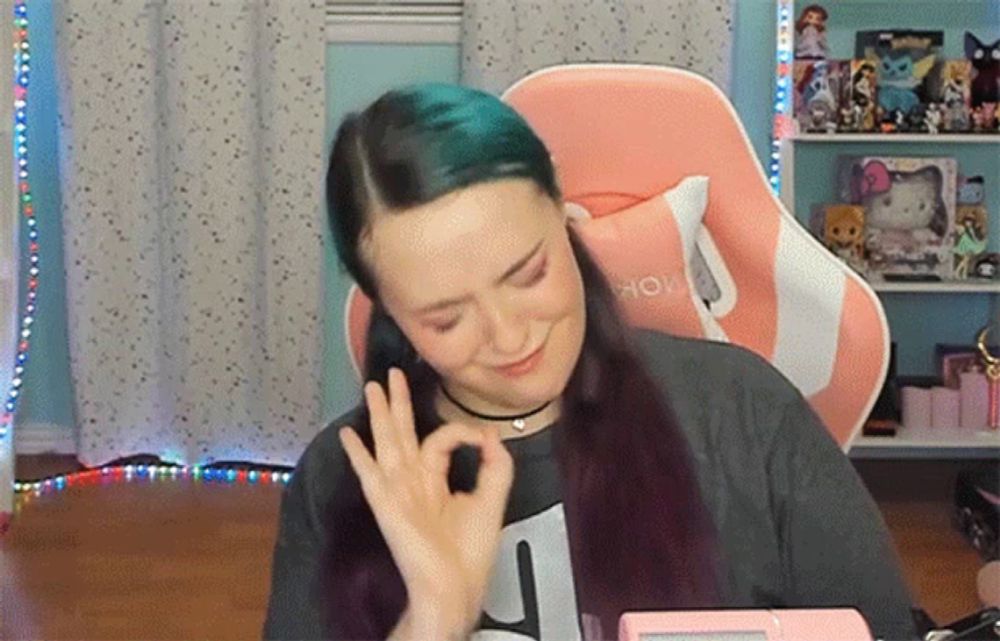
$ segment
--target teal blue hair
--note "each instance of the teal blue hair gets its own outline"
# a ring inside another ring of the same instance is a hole
[[[341,261],[368,296],[377,297],[376,283],[358,254],[359,240],[370,224],[374,210],[400,211],[430,202],[454,190],[492,180],[508,178],[528,178],[553,199],[560,199],[554,168],[545,145],[519,114],[492,94],[456,85],[422,84],[388,92],[362,112],[349,115],[338,129],[327,177],[327,197],[333,241]]]

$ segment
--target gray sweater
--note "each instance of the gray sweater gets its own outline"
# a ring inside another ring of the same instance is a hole
[[[855,607],[865,616],[877,638],[916,639],[909,595],[881,515],[851,466],[798,391],[766,361],[743,349],[726,344],[680,339],[644,330],[635,333],[636,346],[688,439],[702,494],[717,527],[725,570],[722,582],[727,606],[745,608]],[[484,607],[482,640],[578,641],[581,634],[550,428],[526,437],[505,442],[514,459],[515,472],[496,569]],[[338,477],[352,473],[337,439],[337,429],[357,419],[357,408],[322,431],[306,449],[284,494],[273,564],[272,587],[264,633],[265,639],[312,639],[337,638],[324,628],[320,584],[321,558],[330,533],[324,530],[323,512],[337,497]]]

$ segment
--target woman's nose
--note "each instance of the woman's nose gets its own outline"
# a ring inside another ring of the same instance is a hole
[[[495,351],[502,354],[514,357],[523,355],[524,350],[528,348],[527,342],[529,335],[526,315],[519,309],[501,304],[496,304],[487,309],[489,339]]]

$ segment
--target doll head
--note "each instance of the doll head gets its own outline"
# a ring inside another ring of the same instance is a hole
[[[804,8],[796,24],[796,32],[801,33],[806,26],[812,26],[821,31],[825,31],[825,23],[828,17],[827,11],[821,5],[813,4]]]
[[[959,235],[966,232],[970,233],[977,239],[981,239],[985,238],[987,222],[987,211],[985,207],[981,205],[961,205],[957,207],[955,224]]]
[[[943,176],[937,167],[926,167],[914,172],[891,172],[888,188],[883,190],[866,194],[862,202],[866,213],[866,221],[869,226],[880,229],[906,231],[929,228],[939,236],[946,234],[947,216],[942,195]]]
[[[845,249],[858,246],[863,241],[865,218],[864,210],[861,206],[853,205],[832,205],[825,208],[824,239],[827,246],[836,249]]]

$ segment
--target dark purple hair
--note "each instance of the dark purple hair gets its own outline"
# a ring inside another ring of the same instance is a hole
[[[586,324],[582,351],[563,394],[563,412],[553,435],[561,476],[573,571],[581,612],[599,616],[604,634],[616,634],[618,616],[626,610],[708,607],[719,604],[717,545],[714,526],[702,500],[687,443],[656,385],[633,350],[609,283],[571,228],[570,241],[581,272],[585,290]],[[441,424],[432,404],[439,376],[424,362],[380,303],[374,275],[358,253],[359,242],[370,226],[374,207],[399,213],[471,184],[511,177],[527,178],[557,202],[561,197],[549,153],[523,118],[491,94],[451,85],[422,85],[387,93],[361,113],[348,116],[337,132],[327,176],[327,194],[332,234],[342,263],[375,304],[368,335],[365,376],[385,384],[389,367],[403,368],[411,383],[418,436],[422,439]],[[348,639],[385,639],[406,607],[405,588],[354,474],[347,474],[338,490],[337,506],[325,514],[331,534],[323,595],[331,631]],[[449,482],[454,491],[469,490],[475,475],[475,460],[455,458]],[[372,439],[366,413],[355,428],[371,450]]]

